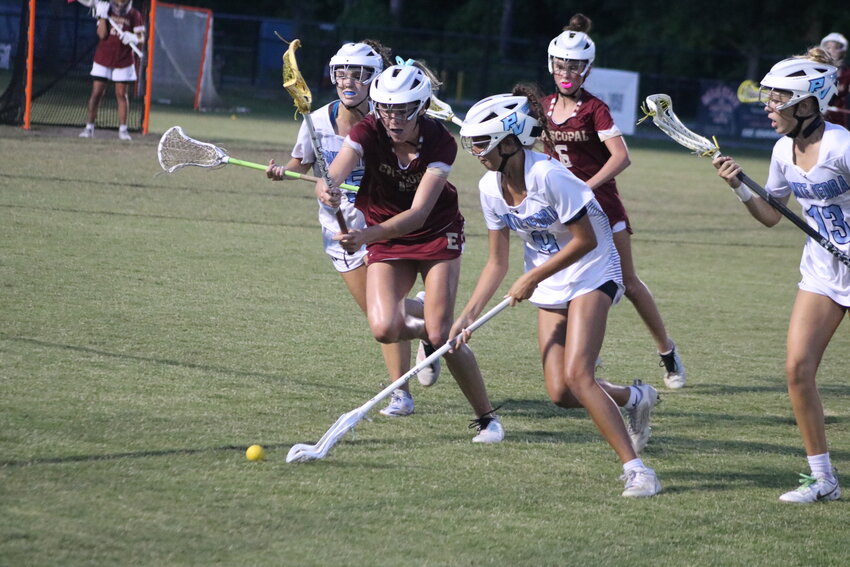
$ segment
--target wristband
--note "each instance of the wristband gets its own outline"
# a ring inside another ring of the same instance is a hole
[[[737,187],[730,187],[732,191],[736,194],[742,203],[746,203],[748,201],[753,198],[753,193],[742,183]]]

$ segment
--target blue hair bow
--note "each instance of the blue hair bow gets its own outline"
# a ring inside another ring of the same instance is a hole
[[[403,66],[410,66],[414,65],[415,61],[414,59],[409,59],[405,60],[401,57],[400,56],[396,56],[396,65]]]

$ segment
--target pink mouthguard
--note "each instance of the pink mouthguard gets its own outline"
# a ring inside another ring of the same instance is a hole
[[[563,88],[567,89],[572,87],[574,85],[570,82],[561,82],[560,85]]]

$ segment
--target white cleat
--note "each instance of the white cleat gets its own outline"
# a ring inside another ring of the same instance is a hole
[[[686,380],[686,372],[679,355],[674,344],[670,352],[665,354],[659,353],[660,359],[659,366],[663,368],[663,380],[668,389],[679,389],[685,386]]]
[[[644,384],[639,380],[635,380],[633,386],[637,389],[640,394],[640,398],[634,408],[630,410],[626,410],[627,418],[627,429],[634,449],[636,453],[640,453],[645,447],[651,435],[650,419],[651,413],[658,401],[658,395],[656,389],[650,385]]]
[[[125,141],[132,141],[132,138],[127,131],[125,131],[119,130],[118,137],[120,140]]]
[[[403,390],[397,389],[392,392],[390,402],[387,406],[379,411],[379,414],[390,417],[399,417],[408,416],[414,413],[414,403],[411,395]]]
[[[479,432],[472,440],[473,443],[500,443],[504,438],[504,430],[499,418],[492,411],[479,418],[471,421],[470,428],[477,428]]]
[[[79,133],[78,137],[83,138],[93,138],[94,136],[94,130],[89,128],[85,128],[84,130]]]
[[[621,496],[625,497],[634,498],[651,497],[661,492],[661,485],[657,478],[654,470],[650,468],[645,468],[630,471],[619,478],[625,482],[625,489]]]
[[[779,497],[779,501],[790,503],[812,503],[822,501],[834,501],[840,498],[841,493],[837,477],[828,478],[826,474],[822,473],[815,473],[811,475],[801,474],[800,487],[784,494]]]
[[[441,361],[437,359],[417,374],[417,378],[420,384],[425,387],[433,386],[438,380],[441,370]],[[436,350],[431,344],[421,339],[419,345],[417,352],[416,361],[417,366]],[[425,293],[426,292],[422,291],[416,294],[415,299],[421,303],[424,309]]]

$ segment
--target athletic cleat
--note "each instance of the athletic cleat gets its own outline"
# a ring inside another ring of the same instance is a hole
[[[83,138],[93,138],[94,136],[94,130],[89,128],[85,128],[84,130],[79,133],[78,137]]]
[[[441,363],[439,358],[433,362],[418,373],[417,377],[420,384],[425,387],[433,386],[437,381],[439,377],[441,369]],[[416,362],[417,365],[423,361],[436,350],[428,341],[421,340],[417,351]],[[424,305],[425,296],[425,292],[423,291],[416,294],[415,299]]]
[[[401,389],[397,389],[392,392],[390,402],[387,406],[379,411],[379,414],[390,417],[399,417],[408,416],[414,413],[414,403],[410,394]]]
[[[119,139],[125,141],[132,141],[132,138],[127,131],[123,131],[119,130],[118,135]]]
[[[685,386],[686,380],[686,372],[675,346],[675,344],[670,352],[666,354],[659,353],[660,359],[659,366],[664,368],[663,380],[666,386],[671,389],[679,389]]]
[[[640,398],[634,408],[626,411],[628,421],[627,428],[634,449],[636,453],[640,453],[645,447],[651,435],[650,418],[651,413],[658,401],[658,395],[656,390],[653,386],[644,384],[639,380],[635,380],[633,386],[637,389],[640,394]]]
[[[504,430],[499,417],[493,412],[497,411],[494,409],[477,419],[472,419],[469,428],[471,429],[476,428],[479,432],[472,440],[473,443],[500,443],[504,438]]]
[[[439,377],[441,369],[440,359],[439,358],[421,370],[417,375],[418,380],[421,385],[425,387],[433,386],[437,381]],[[417,366],[429,356],[434,353],[436,349],[428,342],[421,340],[418,349],[416,359]]]
[[[653,469],[649,468],[643,468],[630,471],[622,475],[619,479],[625,481],[625,489],[621,496],[632,498],[651,497],[661,492],[661,486]]]
[[[833,476],[830,480],[824,473],[813,473],[812,475],[800,474],[800,487],[784,494],[779,497],[779,501],[791,503],[811,503],[821,501],[832,501],[840,499],[841,493],[837,476]]]

